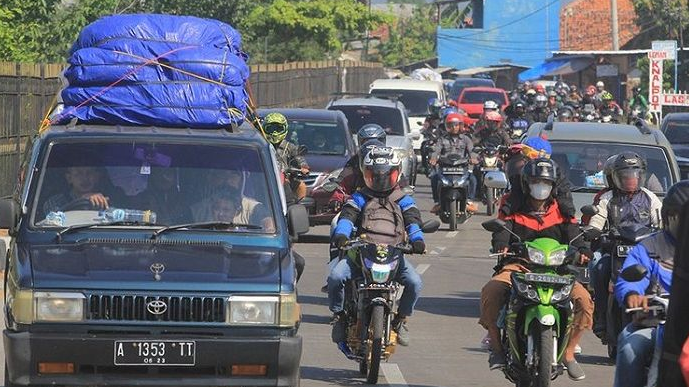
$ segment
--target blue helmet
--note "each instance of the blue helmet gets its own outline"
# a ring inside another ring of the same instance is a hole
[[[458,111],[456,107],[452,106],[448,106],[443,108],[440,110],[440,117],[442,118],[443,122],[447,116],[448,115],[452,113],[458,113]]]
[[[440,109],[441,109],[443,105],[441,101],[437,98],[433,97],[428,100],[428,110],[431,115],[435,116],[439,116]]]

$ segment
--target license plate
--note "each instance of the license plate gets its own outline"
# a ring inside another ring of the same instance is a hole
[[[533,273],[527,273],[524,275],[524,279],[529,282],[535,282],[557,284],[569,284],[572,280],[568,277],[554,275]]]
[[[629,253],[629,251],[635,246],[627,245],[618,245],[617,248],[617,255],[620,257],[626,257]]]
[[[499,169],[496,167],[481,167],[480,170],[483,171],[496,171]]]
[[[442,171],[443,174],[452,175],[458,175],[464,174],[464,169],[462,168],[443,168]]]
[[[114,365],[141,365],[164,366],[195,366],[195,341],[171,340],[148,341],[128,340],[114,341]]]

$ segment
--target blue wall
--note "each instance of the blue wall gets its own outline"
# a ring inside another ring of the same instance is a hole
[[[462,69],[500,64],[507,60],[516,65],[534,66],[552,56],[551,51],[559,50],[559,22],[560,0],[484,0],[484,29],[437,29],[437,51],[440,65]]]

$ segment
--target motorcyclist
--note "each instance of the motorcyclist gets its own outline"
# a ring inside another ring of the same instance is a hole
[[[615,296],[620,304],[632,308],[648,306],[648,295],[654,294],[669,293],[671,288],[674,253],[680,222],[680,214],[683,206],[689,199],[689,181],[685,180],[677,183],[669,189],[663,201],[662,216],[663,230],[648,236],[630,250],[622,268],[638,264],[644,266],[649,274],[641,281],[629,282],[619,276],[615,285]],[[657,327],[657,322],[651,321],[643,313],[635,315],[633,321],[625,327],[618,337],[618,350],[616,362],[614,387],[639,387],[648,385],[645,370],[649,359],[653,358],[648,373],[650,379],[655,380],[659,358],[654,355]]]
[[[475,128],[478,130],[483,130],[487,126],[487,122],[486,117],[490,112],[495,112],[502,115],[502,113],[499,106],[496,102],[491,100],[486,100],[483,105],[483,111],[477,122],[475,124]]]
[[[474,138],[474,145],[483,146],[492,146],[496,147],[501,145],[506,146],[511,145],[512,141],[508,133],[504,129],[502,124],[503,122],[503,117],[498,111],[491,111],[485,114],[485,126],[476,130]]]
[[[463,133],[465,125],[465,117],[457,113],[452,113],[447,116],[445,120],[445,134],[440,137],[434,146],[434,150],[429,161],[430,166],[437,165],[439,157],[448,154],[457,154],[469,160],[475,164],[476,162],[476,156],[472,154],[473,144],[472,140],[467,135]],[[438,189],[439,178],[439,174],[434,174],[431,178],[432,197],[434,201],[434,205],[430,212],[436,214],[440,208]],[[474,203],[467,201],[466,207],[468,212],[476,212],[477,208]],[[472,187],[469,187],[469,197],[473,197]]]
[[[548,117],[549,113],[548,107],[548,98],[543,94],[537,94],[534,99],[534,104],[532,109],[530,113],[530,118],[532,122],[547,122]]]
[[[612,228],[636,224],[651,227],[660,227],[660,211],[662,204],[660,200],[654,193],[643,186],[647,169],[645,160],[635,152],[626,151],[610,157],[605,163],[603,170],[608,188],[602,191],[597,195],[593,203],[597,210],[597,214],[592,216],[588,224],[602,231],[605,227]],[[607,294],[611,273],[611,256],[606,254],[590,264],[591,280],[596,295]],[[596,297],[595,319],[594,334],[600,337],[605,336],[607,302],[606,297]],[[617,214],[612,213],[613,208],[617,208]]]
[[[597,108],[600,104],[600,100],[596,98],[596,87],[593,85],[589,85],[586,89],[585,93],[582,98],[582,103],[583,105],[590,104]]]
[[[522,191],[526,193],[522,201],[512,214],[502,217],[507,223],[507,227],[524,241],[528,241],[541,237],[553,238],[564,244],[569,244],[579,233],[575,218],[563,215],[554,196],[554,185],[558,178],[558,169],[555,163],[546,158],[537,158],[526,163],[521,176]],[[488,330],[492,350],[489,359],[489,368],[494,369],[502,368],[506,363],[497,322],[499,311],[507,302],[511,285],[510,277],[512,272],[529,272],[528,260],[522,257],[513,257],[505,256],[500,261],[495,275],[481,290],[481,307],[479,323]],[[592,322],[593,303],[588,292],[581,284],[575,282],[571,295],[574,306],[574,318],[571,335],[564,354],[564,362],[570,378],[581,381],[586,376],[574,357],[574,350],[585,329],[590,329]],[[493,234],[492,247],[494,252],[507,253],[511,244],[519,241],[510,232],[504,230]],[[584,242],[579,239],[573,242],[573,247],[579,249],[583,260],[590,256],[590,251]]]
[[[286,140],[288,132],[288,123],[286,118],[282,113],[274,112],[269,114],[264,118],[263,127],[267,140],[274,146],[276,153],[280,170],[284,172],[290,168],[299,168],[302,174],[309,174],[310,168],[305,158],[300,154],[299,147],[292,143]],[[306,196],[306,184],[302,181],[296,180],[294,181],[285,181],[285,188],[289,191],[293,192],[297,200]]]
[[[344,206],[334,232],[334,239],[337,246],[345,246],[355,229],[358,234],[366,234],[368,239],[375,243],[395,245],[408,239],[411,243],[413,252],[419,254],[425,251],[424,237],[420,227],[421,221],[420,213],[413,198],[400,190],[398,184],[401,160],[396,156],[391,148],[372,148],[364,159],[362,170],[366,186],[356,191]],[[354,260],[347,258],[340,261],[331,272],[328,278],[329,307],[333,315],[332,321],[333,327],[332,337],[335,344],[346,340],[346,329],[343,316],[344,311],[345,284],[355,275],[361,275],[361,271]],[[406,258],[400,261],[401,266],[397,273],[398,280],[404,287],[400,302],[397,316],[393,322],[393,328],[397,333],[398,343],[405,346],[409,344],[409,335],[405,320],[410,316],[419,297],[422,286],[421,278]]]
[[[641,88],[637,86],[632,89],[633,95],[630,99],[628,104],[629,108],[630,114],[638,107],[641,112],[639,118],[645,118],[647,112],[649,107],[648,103],[645,97],[641,93]]]
[[[558,122],[574,122],[574,114],[572,109],[568,106],[564,106],[557,110],[557,118]]]
[[[429,113],[425,120],[423,124],[422,132],[424,135],[429,132],[436,130],[441,121],[440,111],[443,106],[442,102],[437,98],[434,97],[429,99],[428,104],[428,109]]]
[[[547,106],[548,110],[552,112],[556,112],[562,105],[562,104],[559,100],[559,96],[557,92],[555,90],[551,90],[548,94],[548,101]]]
[[[575,101],[580,103],[581,102],[583,97],[582,96],[579,92],[577,86],[572,84],[571,86],[570,84],[570,91],[567,99],[570,101]]]
[[[619,117],[623,114],[622,110],[619,106],[615,101],[611,93],[604,91],[600,96],[601,100],[601,104],[599,110],[601,117],[611,116],[613,122],[619,122]]]
[[[511,108],[507,118],[507,126],[510,131],[512,131],[515,129],[521,129],[525,133],[528,128],[532,123],[526,113],[526,107],[523,101],[519,100],[512,104]]]

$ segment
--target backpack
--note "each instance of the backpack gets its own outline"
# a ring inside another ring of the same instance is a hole
[[[372,242],[381,244],[394,245],[401,243],[405,240],[405,228],[403,216],[401,208],[397,201],[401,199],[404,195],[401,190],[397,189],[386,197],[369,197],[360,214],[360,220],[359,233],[367,235]]]

